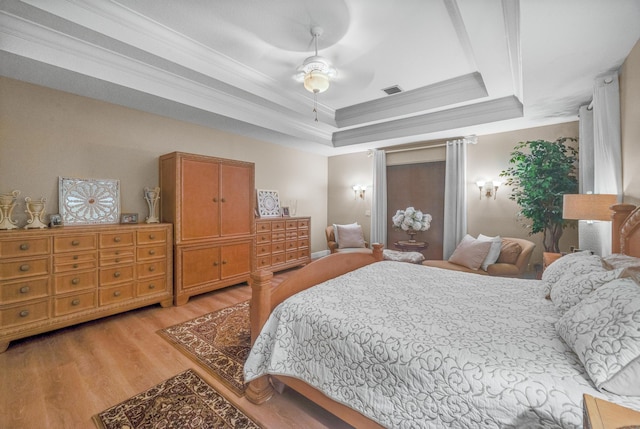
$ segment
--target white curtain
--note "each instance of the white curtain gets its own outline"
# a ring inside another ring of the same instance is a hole
[[[587,108],[580,108],[580,188],[582,193],[592,192],[598,194],[618,194],[618,202],[622,202],[622,181],[619,90],[618,75],[615,73],[595,80],[591,115]],[[605,256],[611,253],[611,222],[597,222],[579,221],[579,245],[581,249],[592,250],[597,254]]]
[[[445,260],[449,258],[466,233],[467,229],[466,182],[466,163],[467,143],[465,138],[446,142],[445,190],[444,205],[443,257]]]
[[[372,203],[371,224],[370,239],[371,243],[382,243],[386,249],[387,233],[387,191],[386,168],[386,153],[382,150],[374,150],[373,153],[374,160],[373,165],[373,186]]]

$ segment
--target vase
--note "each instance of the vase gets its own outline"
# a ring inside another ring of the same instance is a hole
[[[23,228],[26,229],[38,228],[43,229],[48,227],[46,223],[42,222],[45,216],[45,208],[46,198],[43,197],[39,200],[33,200],[29,197],[26,197],[25,200],[27,210],[26,211],[31,218],[27,220],[27,225]]]
[[[412,242],[416,242],[415,238],[414,238],[417,233],[416,231],[407,231],[408,236],[409,234],[409,240],[407,241],[414,243]]]
[[[145,187],[144,190],[144,198],[147,203],[148,207],[149,215],[144,222],[148,223],[159,223],[158,210],[158,203],[160,196],[160,187],[151,188]]]
[[[16,199],[20,192],[21,191],[15,190],[10,193],[6,194],[0,194],[0,229],[7,230],[13,229],[17,228],[16,222],[12,220],[11,216],[16,204]]]

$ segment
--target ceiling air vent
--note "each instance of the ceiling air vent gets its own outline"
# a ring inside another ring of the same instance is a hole
[[[391,95],[402,92],[403,91],[399,86],[395,85],[387,88],[384,88],[383,90],[387,95]]]

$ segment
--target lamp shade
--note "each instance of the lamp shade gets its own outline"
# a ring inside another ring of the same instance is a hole
[[[609,207],[617,203],[617,195],[613,194],[565,194],[563,197],[563,219],[585,220],[606,221],[611,221],[612,212]]]

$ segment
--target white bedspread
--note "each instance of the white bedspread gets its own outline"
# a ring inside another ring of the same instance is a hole
[[[266,324],[244,365],[247,382],[266,373],[297,377],[388,428],[422,427],[429,428],[582,427],[582,394],[588,393],[640,410],[640,398],[627,398],[601,393],[594,388],[577,357],[556,334],[554,324],[560,315],[552,303],[544,298],[544,287],[540,281],[499,278],[462,273],[398,262],[386,261],[370,265],[297,294],[278,306]]]

